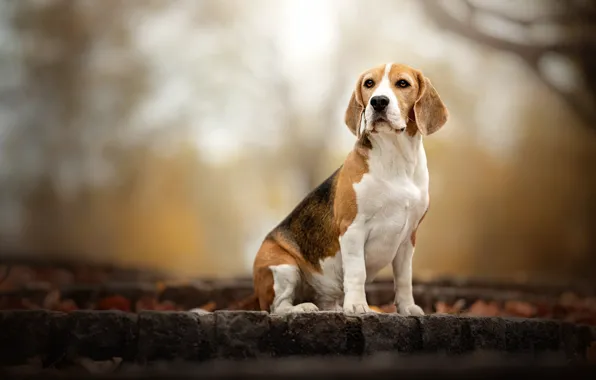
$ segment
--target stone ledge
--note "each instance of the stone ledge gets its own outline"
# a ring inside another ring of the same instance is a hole
[[[221,311],[200,315],[188,312],[143,312],[136,314],[113,311],[76,311],[68,314],[42,311],[0,311],[0,366],[21,365],[37,361],[44,367],[72,363],[82,357],[97,361],[118,358],[126,362],[144,364],[159,361],[176,361],[201,362],[216,359],[276,358],[298,356],[360,356],[386,352],[405,354],[428,353],[465,354],[481,349],[506,353],[553,353],[566,360],[585,361],[587,347],[596,340],[596,328],[549,320],[431,315],[423,317],[404,317],[393,314],[368,314],[360,317],[328,312],[279,316],[261,312],[241,312]]]
[[[132,281],[126,282],[110,281],[99,284],[73,283],[52,287],[50,283],[29,283],[24,287],[10,287],[0,291],[0,310],[32,310],[41,309],[65,312],[76,310],[120,310],[126,312],[138,312],[143,310],[166,311],[187,311],[198,307],[210,311],[235,309],[238,301],[253,293],[252,284],[244,280],[204,280],[187,283],[138,282]],[[539,318],[548,318],[596,326],[596,297],[573,292],[571,287],[567,292],[558,294],[547,289],[521,287],[517,289],[513,286],[481,284],[476,288],[454,282],[443,285],[433,282],[415,284],[413,289],[415,301],[429,314],[436,312],[472,316],[489,316]],[[392,281],[380,280],[367,285],[366,292],[368,303],[379,311],[394,312],[394,291]]]

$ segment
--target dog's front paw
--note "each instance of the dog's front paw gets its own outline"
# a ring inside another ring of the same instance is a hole
[[[349,314],[360,314],[369,313],[373,312],[367,304],[344,304],[343,309],[344,313]]]
[[[423,310],[418,305],[414,304],[406,304],[404,305],[399,305],[398,309],[398,313],[401,315],[406,316],[424,316],[425,314]]]
[[[311,303],[302,303],[292,307],[290,310],[290,313],[311,313],[319,311],[319,309],[315,304]]]

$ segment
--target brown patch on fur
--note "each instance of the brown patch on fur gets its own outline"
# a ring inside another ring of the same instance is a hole
[[[334,206],[338,176],[341,167],[306,196],[278,226],[269,234],[268,238],[274,240],[297,259],[303,260],[310,265],[308,267],[320,272],[320,260],[326,257],[333,256],[339,251],[338,231],[337,225],[334,221]]]
[[[301,270],[309,272],[321,272],[321,269],[319,261],[312,262],[305,257],[312,257],[313,255],[304,256],[301,251],[299,246],[290,238],[281,232],[283,231],[275,230],[270,234],[268,239],[276,243],[282,249],[290,255]],[[336,250],[331,254],[325,254],[320,257],[320,259],[331,256],[335,256],[337,252]],[[332,244],[331,248],[327,247],[326,252],[332,252],[332,248],[336,245]],[[337,243],[337,250],[339,250],[339,243]]]
[[[274,279],[270,266],[283,265],[292,265],[298,267],[297,262],[293,256],[275,241],[270,239],[265,239],[258,252],[253,265],[253,280],[255,292],[254,298],[258,301],[259,308],[263,311],[269,311],[275,297],[274,286]]]
[[[421,72],[417,71],[417,78],[419,85],[419,94],[413,108],[416,124],[418,129],[422,135],[430,135],[436,132],[446,123],[449,116],[448,110],[442,101],[438,93],[428,78],[424,77]]]
[[[415,247],[416,243],[416,237],[417,231],[420,225],[424,219],[427,213],[430,206],[430,201],[429,199],[429,204],[427,207],[427,208],[422,216],[419,221],[416,227],[413,231],[411,235],[411,242],[414,247]]]
[[[406,132],[408,136],[413,137],[419,132],[418,127],[415,121],[415,119],[414,110],[412,109],[409,114],[406,128]]]
[[[335,199],[334,208],[335,220],[337,224],[339,232],[339,236],[342,236],[353,221],[357,213],[357,203],[356,194],[353,185],[361,180],[363,176],[368,170],[368,154],[370,142],[366,137],[367,143],[363,141],[357,143],[346,159],[340,172],[337,184],[337,193]]]
[[[364,148],[369,150],[373,148],[372,144],[369,138],[368,134],[364,134],[358,142],[361,148]]]

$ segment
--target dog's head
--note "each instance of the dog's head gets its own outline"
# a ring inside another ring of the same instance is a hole
[[[418,131],[423,135],[429,135],[437,131],[446,123],[448,116],[448,111],[429,79],[417,70],[402,64],[385,64],[366,71],[360,75],[346,111],[345,122],[352,133],[359,137],[365,131],[372,132],[389,131],[403,134],[409,122],[414,122]]]

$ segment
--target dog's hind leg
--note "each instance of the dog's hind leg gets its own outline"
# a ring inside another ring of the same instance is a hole
[[[273,314],[279,314],[309,312],[318,311],[318,307],[312,303],[302,303],[294,305],[295,300],[299,297],[299,292],[303,289],[303,285],[299,267],[295,259],[288,252],[275,242],[271,240],[266,240],[261,247],[255,260],[254,271],[254,284],[256,293],[258,297],[261,310],[269,311]]]

